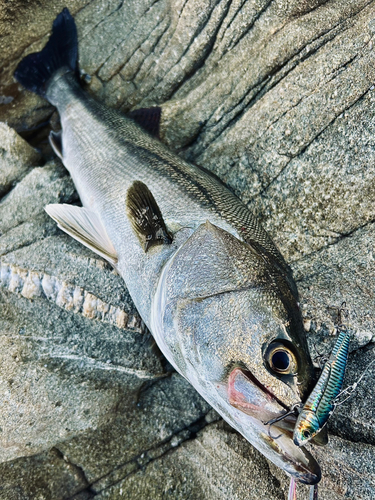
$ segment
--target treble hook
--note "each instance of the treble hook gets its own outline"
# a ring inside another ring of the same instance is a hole
[[[302,407],[302,404],[300,403],[294,403],[288,411],[280,416],[279,416],[264,423],[264,425],[273,425],[273,424],[286,418],[287,416],[294,415],[296,414],[296,410],[297,410]]]
[[[268,432],[269,436],[273,439],[278,439],[282,434],[278,435],[280,436],[275,437],[271,435],[271,427],[277,422],[282,420],[291,415],[296,415],[296,411],[302,407],[302,403],[294,403],[288,411],[280,416],[279,416],[264,423],[264,425],[269,425],[269,429]]]

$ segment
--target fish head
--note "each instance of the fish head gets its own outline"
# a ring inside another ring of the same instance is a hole
[[[297,416],[292,415],[270,426],[268,422],[280,416],[293,406],[305,400],[314,383],[314,372],[303,329],[302,321],[296,298],[278,270],[273,268],[249,245],[228,232],[208,222],[199,227],[175,254],[163,271],[153,305],[152,331],[159,345],[171,363],[226,420],[267,457],[301,482],[313,484],[320,480],[320,468],[310,453],[293,442],[293,431]]]
[[[320,467],[306,450],[295,445],[293,441],[293,429],[297,417],[292,416],[271,427],[267,423],[306,398],[314,379],[314,373],[305,338],[297,302],[280,278],[251,247],[228,232],[208,222],[201,225],[181,247],[165,267],[160,278],[152,309],[151,329],[162,351],[176,368],[220,414],[250,442],[277,465],[302,482],[313,484],[320,480]]]

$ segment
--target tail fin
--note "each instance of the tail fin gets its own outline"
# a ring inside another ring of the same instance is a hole
[[[57,70],[64,68],[76,72],[78,77],[78,47],[77,32],[75,22],[68,9],[64,8],[62,12],[57,16],[53,24],[52,33],[45,47],[40,52],[30,54],[23,59],[18,65],[14,75],[15,79],[27,89],[44,97],[50,79]]]

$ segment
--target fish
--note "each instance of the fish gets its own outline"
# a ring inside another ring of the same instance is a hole
[[[202,167],[186,162],[157,139],[159,107],[134,112],[129,116],[108,108],[96,100],[83,89],[79,77],[77,29],[68,9],[64,8],[54,21],[51,35],[46,45],[40,52],[27,55],[18,65],[14,76],[25,88],[43,97],[56,107],[60,116],[62,131],[50,133],[51,146],[71,175],[83,206],[49,204],[45,209],[61,229],[108,261],[123,278],[138,311],[167,360],[227,422],[265,456],[297,481],[308,484],[317,484],[321,477],[320,465],[307,450],[294,444],[292,437],[295,420],[281,422],[274,437],[265,422],[277,416],[297,401],[305,401],[315,382],[313,367],[308,348],[298,301],[298,292],[290,268],[268,234],[249,210],[219,179]],[[140,115],[146,127],[148,113],[153,117],[149,132],[139,124]]]
[[[327,423],[336,405],[335,401],[341,392],[348,358],[350,340],[350,336],[346,331],[341,331],[332,352],[324,366],[321,374],[316,385],[304,405],[298,416],[293,435],[294,443],[298,446],[304,446],[313,438],[318,434]]]

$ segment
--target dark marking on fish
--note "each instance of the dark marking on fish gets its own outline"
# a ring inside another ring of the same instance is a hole
[[[147,252],[151,246],[161,244],[170,244],[173,238],[167,229],[159,207],[152,193],[144,183],[140,181],[135,181],[129,189],[127,194],[126,209],[134,231],[137,236],[144,251]]]

